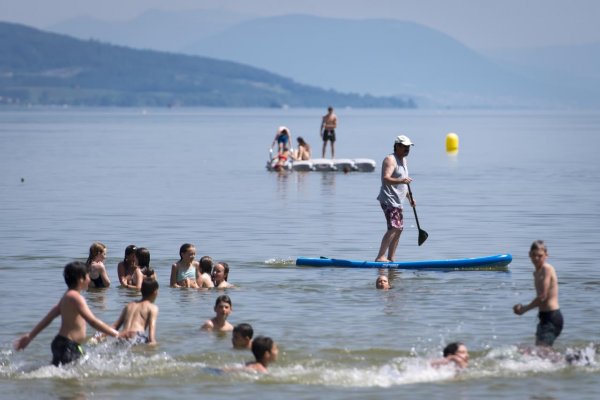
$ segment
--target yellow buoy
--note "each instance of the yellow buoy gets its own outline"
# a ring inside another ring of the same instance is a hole
[[[457,134],[455,133],[448,133],[446,136],[446,151],[449,152],[454,152],[458,151],[459,143],[459,139]]]

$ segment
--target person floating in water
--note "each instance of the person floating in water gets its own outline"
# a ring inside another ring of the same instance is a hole
[[[238,349],[251,349],[252,343],[252,339],[254,331],[251,325],[247,323],[240,323],[233,328],[232,335],[232,342],[233,348]]]
[[[387,290],[391,288],[389,281],[387,276],[383,275],[379,275],[376,280],[376,288],[379,289]]]
[[[277,345],[270,337],[258,336],[252,342],[251,350],[255,358],[255,361],[247,363],[245,367],[248,370],[263,373],[268,372],[268,365],[276,361],[278,357],[278,349]]]
[[[48,313],[29,333],[24,335],[17,340],[14,347],[17,351],[24,350],[33,339],[57,317],[61,315],[61,325],[58,333],[51,344],[53,357],[52,364],[57,366],[75,361],[84,354],[82,343],[86,341],[86,322],[96,329],[110,336],[117,337],[125,337],[126,333],[121,333],[96,317],[89,308],[85,299],[80,292],[89,288],[90,280],[86,264],[77,261],[66,264],[63,271],[63,276],[68,289],[56,305],[52,307]]]
[[[216,300],[214,308],[216,315],[214,318],[205,321],[201,327],[201,330],[219,332],[229,332],[234,330],[233,325],[226,320],[232,312],[232,302],[229,296],[225,295],[220,295]]]
[[[461,368],[467,368],[469,360],[469,355],[468,350],[465,344],[461,342],[452,342],[445,347],[443,351],[443,358],[432,362],[431,365],[437,367],[448,364],[453,363],[456,367]]]
[[[539,321],[536,332],[536,346],[552,346],[557,337],[559,336],[563,328],[563,318],[559,307],[558,296],[558,280],[554,267],[546,262],[548,256],[546,244],[541,240],[537,240],[532,243],[530,250],[529,255],[535,269],[533,273],[536,296],[529,304],[525,305],[520,303],[513,306],[514,314],[521,315],[532,309],[537,308],[539,309],[538,315]]]

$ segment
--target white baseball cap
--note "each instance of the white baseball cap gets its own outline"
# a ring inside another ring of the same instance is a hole
[[[408,137],[404,135],[401,135],[396,137],[394,144],[401,144],[405,146],[414,146],[414,144]]]

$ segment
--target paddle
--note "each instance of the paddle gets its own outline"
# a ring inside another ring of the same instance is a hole
[[[413,209],[416,221],[417,227],[419,232],[418,239],[418,245],[420,246],[426,241],[428,237],[428,233],[420,228],[419,221],[417,216],[416,207],[413,207]],[[407,184],[409,193],[412,201],[413,199],[413,195],[410,186],[410,184]]]

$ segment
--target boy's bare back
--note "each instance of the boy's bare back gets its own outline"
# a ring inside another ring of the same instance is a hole
[[[125,306],[122,312],[120,320],[122,323],[122,331],[129,332],[144,332],[149,329],[150,333],[149,337],[150,341],[155,341],[151,329],[154,325],[158,314],[158,307],[150,301],[143,300],[141,301],[137,301],[131,302]]]

